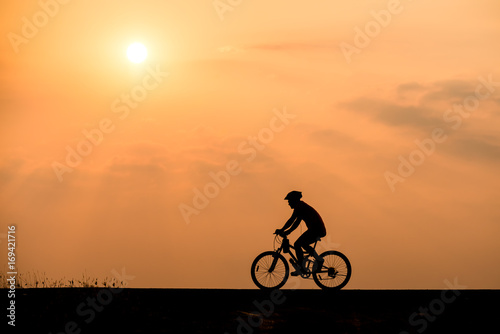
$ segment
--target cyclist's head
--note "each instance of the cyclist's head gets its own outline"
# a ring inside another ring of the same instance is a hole
[[[302,193],[298,191],[291,191],[286,195],[285,200],[288,200],[290,206],[293,208],[295,203],[298,203],[302,197]]]

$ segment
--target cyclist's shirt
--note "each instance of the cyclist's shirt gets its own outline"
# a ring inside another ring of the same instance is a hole
[[[306,203],[302,201],[300,201],[295,208],[293,214],[298,218],[304,221],[308,229],[309,230],[318,234],[318,235],[325,236],[326,234],[326,230],[325,225],[321,217],[317,211],[312,207]]]

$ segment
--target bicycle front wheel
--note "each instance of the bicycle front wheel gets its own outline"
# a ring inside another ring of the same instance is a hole
[[[253,262],[251,268],[251,276],[254,283],[261,289],[280,289],[286,282],[289,275],[289,267],[284,257],[279,253],[271,251],[267,251],[257,256]]]
[[[350,279],[352,271],[350,262],[345,255],[337,251],[327,251],[320,255],[324,261],[322,268],[313,273],[313,278],[316,284],[323,289],[328,290],[339,290],[345,286]]]

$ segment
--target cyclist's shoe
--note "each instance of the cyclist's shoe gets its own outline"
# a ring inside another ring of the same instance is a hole
[[[298,276],[302,275],[302,271],[301,270],[297,270],[293,272],[292,271],[291,276]]]

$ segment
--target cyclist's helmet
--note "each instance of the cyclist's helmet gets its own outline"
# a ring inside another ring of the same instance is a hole
[[[302,197],[302,193],[298,191],[292,191],[288,193],[284,199],[287,200],[300,200]]]

